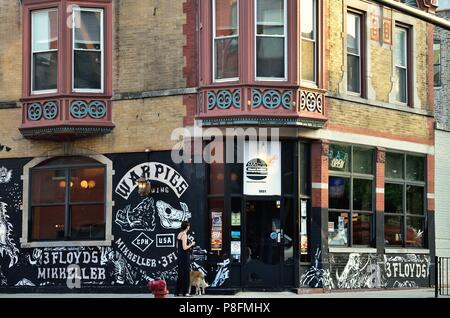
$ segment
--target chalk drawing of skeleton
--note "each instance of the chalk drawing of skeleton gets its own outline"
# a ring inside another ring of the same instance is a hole
[[[10,268],[15,265],[18,261],[18,255],[17,255],[19,251],[14,242],[12,238],[13,226],[8,220],[10,219],[6,213],[7,209],[7,204],[0,201],[0,256],[2,257],[5,255],[9,256],[10,260],[9,266]]]
[[[321,251],[318,248],[315,255],[315,260],[314,265],[310,268],[301,276],[300,281],[300,285],[302,286],[316,288],[326,288],[330,289],[334,288],[334,284],[331,277],[329,270],[319,269]]]
[[[131,211],[131,205],[129,205],[123,210],[119,210],[116,216],[115,223],[119,225],[123,231],[127,232],[138,231],[143,231],[150,232],[154,231],[156,226],[155,215],[155,209],[154,202],[153,198],[146,198],[136,207]]]
[[[191,214],[188,207],[186,203],[180,202],[182,210],[178,210],[174,208],[169,204],[163,201],[157,201],[156,206],[161,223],[161,226],[166,229],[178,229],[181,227],[181,223],[191,218]]]
[[[228,259],[223,262],[216,264],[219,266],[217,270],[217,273],[213,282],[211,285],[211,287],[219,287],[223,285],[228,278],[229,280],[229,270],[228,265],[230,264],[230,260]]]
[[[376,261],[376,256],[368,255],[366,260],[359,253],[351,253],[345,267],[340,275],[336,269],[337,287],[341,289],[371,288],[380,288],[386,286],[385,280],[382,276],[380,267]]]
[[[132,272],[129,265],[125,259],[119,252],[115,252],[110,248],[105,248],[101,250],[101,264],[104,265],[110,264],[113,268],[112,276],[113,275],[116,283],[122,285],[126,282],[133,284],[135,283],[135,276]]]

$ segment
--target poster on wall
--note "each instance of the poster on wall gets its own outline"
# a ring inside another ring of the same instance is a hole
[[[211,218],[212,222],[211,231],[211,250],[214,251],[221,251],[222,249],[222,212],[211,212]]]
[[[244,194],[254,196],[281,196],[281,146],[280,142],[266,141],[246,141],[244,149]]]

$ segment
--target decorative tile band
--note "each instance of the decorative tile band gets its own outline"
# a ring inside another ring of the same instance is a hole
[[[28,106],[27,115],[29,120],[32,121],[37,121],[41,119],[42,117],[43,111],[42,107],[40,103],[33,103]]]
[[[293,106],[293,92],[289,91],[281,92],[277,90],[268,90],[264,91],[257,89],[252,89],[252,108],[255,109],[259,108],[262,106],[267,109],[271,109],[272,110],[277,109],[281,107],[291,110]]]
[[[28,105],[27,110],[27,116],[28,120],[33,121],[38,121],[42,119],[42,118],[46,120],[55,120],[58,114],[58,102],[54,101],[48,101],[47,103],[46,101],[42,107],[42,104],[37,102]]]
[[[241,91],[242,90],[238,89],[233,92],[229,90],[222,90],[218,92],[209,91],[207,95],[208,97],[208,110],[212,110],[216,107],[223,110],[229,109],[232,106],[238,109],[242,108],[241,107]]]
[[[43,117],[47,120],[55,120],[58,114],[58,103],[53,101],[48,101],[50,102],[46,102],[43,107]]]
[[[88,116],[94,119],[100,119],[106,116],[107,109],[105,103],[101,101],[93,101],[88,104],[87,102],[81,100],[77,100],[72,102],[70,108],[70,112],[71,116],[77,119],[83,119]]]
[[[304,91],[300,91],[300,109],[304,111],[312,112],[316,112],[322,114],[323,114],[323,94]]]

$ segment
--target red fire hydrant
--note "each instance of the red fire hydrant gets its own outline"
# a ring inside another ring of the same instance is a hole
[[[155,298],[167,298],[169,293],[165,280],[161,279],[157,280],[149,281],[147,285],[148,289],[152,292]]]

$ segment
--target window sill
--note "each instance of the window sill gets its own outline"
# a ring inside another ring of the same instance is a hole
[[[111,247],[113,242],[113,238],[109,239],[111,240],[97,241],[85,241],[51,242],[22,242],[21,244],[21,248],[42,248],[65,247]]]
[[[388,254],[430,254],[430,250],[428,249],[424,249],[416,248],[418,249],[410,248],[385,248],[385,253]]]
[[[352,248],[346,247],[330,247],[329,249],[329,253],[358,253],[375,254],[377,253],[377,249],[376,248],[362,247],[350,247]]]
[[[332,93],[327,93],[326,95],[327,97],[345,101],[383,108],[394,110],[421,115],[432,117],[434,117],[434,113],[428,111],[424,109],[419,109],[407,106],[405,105],[407,104],[389,103],[366,99],[358,96],[347,94],[344,95]]]

